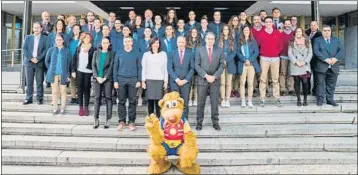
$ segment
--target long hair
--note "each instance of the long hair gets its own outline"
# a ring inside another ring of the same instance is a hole
[[[154,54],[153,49],[153,47],[152,47],[154,43],[158,41],[159,43],[158,53],[162,52],[161,51],[161,47],[160,40],[158,37],[154,37],[150,39],[149,46],[149,51],[153,54]]]
[[[236,15],[232,15],[228,22],[228,25],[230,30],[239,29],[240,25],[240,20],[239,16]],[[233,25],[233,22],[234,18],[238,18],[238,25],[236,26]]]
[[[225,37],[223,31],[225,30],[223,29],[227,27],[229,31],[228,35],[229,47],[232,51],[234,50],[235,40],[232,34],[232,30],[231,32],[229,25],[225,24],[225,26],[224,24],[221,30],[219,41],[219,47],[223,48],[224,46],[224,41]]]
[[[82,45],[83,41],[86,36],[89,36],[90,40],[90,44],[93,40],[93,38],[90,32],[83,32],[85,36],[81,41],[81,43]]]
[[[243,30],[246,28],[250,29],[249,30],[249,39],[248,39],[250,42],[251,44],[252,42],[254,39],[254,38],[249,26],[245,26],[242,30],[240,37],[240,44],[242,45],[246,43],[246,41]]]
[[[167,25],[165,28],[165,37],[167,37],[166,30],[168,27],[172,27],[173,32],[172,33],[172,37],[175,38],[175,28],[171,25]]]
[[[174,8],[170,8],[167,13],[165,21],[165,25],[167,26],[168,25],[173,25],[171,26],[176,27],[178,19],[177,18],[177,14],[175,9]],[[173,23],[169,23],[169,19],[170,21],[169,17],[169,13],[170,11],[174,11],[174,18],[172,22]]]
[[[133,33],[137,32],[137,24],[136,26],[137,17],[141,18],[141,24],[139,25],[141,29],[144,25],[144,24],[142,16],[138,15],[135,17],[135,18],[133,23],[135,24],[130,27],[130,28],[132,32]]]
[[[293,47],[294,45],[296,34],[297,30],[299,30],[299,28],[302,32],[302,36],[304,37],[305,41],[305,45],[308,49],[310,46],[310,40],[308,36],[306,35],[304,30],[302,29],[304,28],[298,27],[297,27],[294,32],[293,36],[290,41],[289,44],[290,47]]]
[[[111,41],[109,37],[103,37],[102,40],[107,39],[109,41],[109,47],[108,47],[108,51],[112,51],[112,44],[111,44]],[[102,43],[100,43],[100,45],[99,46],[98,49],[103,50]],[[101,42],[103,42],[101,41]]]
[[[63,27],[61,33],[65,33],[66,31],[66,26],[65,21],[61,19],[57,19],[54,25],[53,31],[56,32],[57,32],[57,23],[60,22],[62,23]]]
[[[187,48],[191,48],[191,49],[195,47],[200,47],[201,43],[199,42],[201,42],[201,38],[199,32],[196,28],[194,28],[190,30],[189,33],[188,37],[187,38],[186,46]],[[197,35],[194,42],[194,39],[193,41],[192,32],[193,30],[196,30],[197,31]]]

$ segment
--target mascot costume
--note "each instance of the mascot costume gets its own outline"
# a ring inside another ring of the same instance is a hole
[[[184,117],[182,115],[184,107],[184,100],[180,96],[178,92],[172,92],[167,94],[159,101],[159,105],[161,108],[161,115],[160,119],[154,114],[152,114],[146,118],[145,128],[150,137],[151,142],[147,151],[151,159],[150,165],[148,169],[148,174],[161,174],[169,170],[171,163],[166,157],[174,155],[179,156],[179,160],[174,164],[183,174],[200,174],[200,166],[196,162],[198,151],[195,134],[191,130],[188,120]]]

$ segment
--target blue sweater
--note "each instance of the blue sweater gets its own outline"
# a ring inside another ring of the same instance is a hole
[[[133,78],[137,78],[137,82],[141,82],[141,55],[137,49],[133,48],[130,52],[125,51],[124,49],[120,51],[117,52],[115,57],[113,69],[113,81],[115,82],[119,82],[120,77]]]
[[[48,51],[45,58],[45,64],[48,69],[46,76],[46,82],[50,83],[54,83],[54,77],[56,72],[56,68],[59,63],[57,63],[57,58],[59,53],[62,56],[61,63],[60,62],[62,69],[61,76],[61,80],[60,84],[62,85],[66,85],[67,83],[67,78],[69,78],[69,72],[71,57],[70,51],[68,48],[64,47],[59,51],[60,50],[56,47],[53,47],[48,50]]]
[[[118,47],[119,41],[122,37],[123,39],[123,35],[122,32],[118,32],[115,30],[111,30],[110,34],[110,38],[112,47],[112,51],[115,52],[116,52]]]

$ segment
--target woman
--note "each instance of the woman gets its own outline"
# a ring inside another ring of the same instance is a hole
[[[240,36],[241,32],[240,30],[239,21],[240,21],[238,16],[236,15],[232,15],[228,23],[230,30],[235,40],[236,45],[239,41]],[[233,75],[232,80],[233,89],[231,93],[231,97],[239,97],[239,89],[240,79],[240,75]],[[238,61],[238,57],[235,57],[235,63],[239,62]]]
[[[249,28],[251,26],[249,21],[247,20],[247,16],[246,12],[241,12],[240,15],[240,30],[241,32],[244,28],[244,27],[248,26]]]
[[[141,59],[143,56],[143,54],[149,50],[149,45],[152,34],[152,32],[151,28],[147,27],[144,31],[144,39],[140,39],[138,43],[139,51],[141,55]],[[142,96],[143,90],[140,86],[138,89],[138,106],[142,106],[143,101]]]
[[[193,29],[189,31],[188,40],[186,43],[187,43],[187,48],[191,49],[194,55],[196,54],[196,48],[200,47],[201,45],[200,40],[201,42],[200,35],[197,33],[199,32],[198,29],[194,28]],[[197,87],[196,83],[197,73],[195,70],[193,75],[192,82],[190,90],[190,94],[189,99],[188,106],[197,106]]]
[[[166,26],[170,25],[175,29],[177,26],[176,27],[177,23],[177,17],[176,12],[174,8],[172,8],[168,10],[166,18],[165,23]]]
[[[87,23],[87,22],[86,18],[82,18],[79,20],[79,24],[81,27],[86,25]]]
[[[76,52],[74,56],[74,60],[72,62],[72,77],[77,79],[77,95],[79,99],[79,113],[78,111],[79,116],[88,116],[89,114],[89,108],[90,92],[91,86],[92,66],[92,62],[93,54],[95,50],[92,46],[92,37],[90,33],[85,33],[85,37],[82,41],[79,47],[77,47]]]
[[[149,52],[144,53],[142,61],[142,88],[146,90],[146,97],[148,101],[148,113],[150,114],[155,113],[159,119],[160,115],[160,109],[158,105],[159,100],[163,97],[163,90],[166,90],[168,86],[167,58],[167,54],[163,51],[161,51],[161,47],[160,42],[158,37],[155,37],[150,40]]]
[[[242,107],[246,107],[245,94],[245,86],[247,80],[248,86],[248,97],[247,106],[251,108],[253,107],[252,99],[253,93],[253,86],[255,74],[255,72],[261,72],[261,69],[256,59],[259,53],[258,46],[256,41],[253,36],[251,32],[250,27],[246,26],[247,27],[244,27],[241,36],[240,34],[240,38],[237,49],[237,53],[239,58],[238,69],[238,73],[240,76],[240,96],[242,100],[241,105]]]
[[[224,53],[226,66],[223,73],[221,75],[221,85],[220,90],[222,101],[221,103],[221,107],[225,107],[229,108],[230,106],[230,102],[229,102],[231,94],[232,88],[232,78],[233,74],[236,74],[236,66],[234,58],[235,58],[236,54],[236,47],[235,40],[228,25],[225,24],[221,30],[221,34],[219,40],[218,46],[223,49]]]
[[[45,62],[46,68],[47,66],[48,71],[46,76],[47,82],[51,83],[52,91],[52,98],[53,102],[52,103],[54,108],[53,113],[54,115],[58,114],[58,99],[61,94],[61,109],[60,113],[63,114],[65,113],[66,102],[67,90],[67,84],[70,80],[69,75],[71,56],[70,50],[64,46],[64,38],[63,34],[56,34],[56,46],[49,49],[46,55]]]
[[[200,29],[200,23],[195,20],[196,16],[195,12],[193,11],[189,11],[188,15],[189,19],[189,22],[185,24],[185,30],[188,31],[189,31],[195,28],[198,30]]]
[[[135,25],[133,26],[133,30],[132,28],[134,42],[136,42],[140,39],[144,38],[144,30],[143,26],[144,26],[142,21],[143,21],[141,16],[137,15],[139,16],[136,16],[135,21]]]
[[[300,87],[300,82],[302,83],[303,89],[303,93],[304,97],[303,106],[307,106],[308,105],[307,101],[307,97],[309,90],[309,85],[310,81],[309,80],[311,72],[310,65],[310,61],[312,58],[312,48],[309,37],[307,37],[307,36],[301,27],[297,27],[296,31],[295,29],[294,35],[290,42],[289,46],[288,55],[290,60],[289,67],[290,75],[295,77],[294,78],[294,82],[295,90],[297,98],[297,106],[301,106]]]
[[[182,36],[186,37],[187,36],[187,32],[184,27],[185,27],[185,23],[183,19],[179,19],[177,25],[178,28],[177,29],[175,33],[176,39],[178,36]]]
[[[104,92],[106,100],[106,120],[104,128],[106,129],[109,128],[110,122],[112,115],[112,103],[113,75],[112,76],[113,70],[114,54],[111,50],[110,40],[106,37],[102,39],[100,47],[96,50],[93,56],[92,64],[93,78],[93,83],[95,96],[94,117],[95,119],[93,128],[96,129],[99,127],[99,120],[100,104],[102,96],[102,92]]]
[[[57,45],[56,38],[57,35],[60,34],[64,37],[64,45],[65,47],[69,47],[69,43],[71,38],[66,32],[66,26],[64,21],[60,19],[58,19],[55,24],[54,27],[54,31],[49,34],[46,41],[47,48],[53,47]]]
[[[155,18],[155,26],[153,28],[153,36],[157,37],[161,39],[165,37],[165,30],[163,25],[162,24],[162,17],[160,15],[156,15]]]
[[[71,55],[71,64],[74,60],[74,57],[76,52],[76,48],[80,45],[80,26],[77,24],[76,23],[73,27],[72,32],[73,32],[73,36],[70,42],[69,47]],[[76,79],[73,77],[71,77],[70,86],[71,95],[71,99],[70,104],[74,104],[78,103],[78,98],[76,98]]]
[[[165,38],[161,39],[160,41],[161,49],[169,55],[169,53],[176,49],[177,47],[177,43],[175,38],[174,29],[171,25],[167,25],[165,29]]]

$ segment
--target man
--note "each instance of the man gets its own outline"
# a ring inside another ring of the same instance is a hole
[[[292,31],[291,21],[287,18],[284,22],[284,25],[282,33],[283,44],[283,48],[281,53],[280,56],[281,59],[280,64],[280,75],[279,79],[280,87],[280,95],[282,96],[287,95],[286,87],[287,85],[288,94],[291,95],[295,95],[294,86],[294,80],[292,76],[289,76],[288,71],[289,62],[288,51],[289,44],[292,37],[293,37],[294,31]]]
[[[207,33],[210,32],[211,32],[209,28],[208,30],[208,19],[203,17],[201,20],[201,29],[199,30],[200,34],[200,41],[201,45],[205,45],[205,38]]]
[[[45,11],[43,13],[42,11],[41,19],[42,17],[42,22],[40,23],[43,27],[42,30],[42,34],[46,36],[53,31],[53,24],[51,24],[50,20],[50,16],[49,12]]]
[[[251,28],[251,32],[256,40],[258,39],[256,39],[258,35],[262,30],[264,27],[261,22],[261,20],[260,16],[256,15],[253,18],[253,26]]]
[[[306,35],[310,38],[312,46],[313,48],[315,41],[315,39],[322,36],[321,30],[320,32],[318,29],[318,25],[316,21],[312,21],[309,29],[305,31]],[[318,59],[317,58],[314,52],[310,63],[311,67],[311,69],[313,76],[313,82],[312,95],[315,96],[316,96],[316,77],[315,66]],[[311,83],[309,83],[309,94],[311,90]]]
[[[266,17],[265,22],[265,29],[259,33],[258,38],[258,42],[260,50],[260,64],[262,71],[261,71],[259,88],[260,90],[260,106],[264,108],[265,104],[266,89],[268,78],[269,70],[272,78],[273,88],[273,95],[275,99],[275,105],[279,107],[283,107],[280,101],[279,82],[278,83],[279,75],[280,57],[279,57],[283,47],[282,37],[281,33],[273,28],[272,17]]]
[[[283,24],[284,20],[281,17],[281,12],[279,8],[276,7],[272,9],[273,23],[273,28],[277,30],[279,30],[283,28]]]
[[[134,10],[130,10],[132,11],[129,11],[129,17],[128,15],[129,19],[129,20],[126,21],[125,24],[127,26],[130,28],[133,28],[131,27],[135,24],[134,23],[136,16],[136,14]]]
[[[102,38],[103,34],[101,30],[101,20],[97,18],[97,19],[94,20],[94,29],[91,33],[91,34],[93,38],[92,45],[95,48],[97,48],[101,43]]]
[[[214,129],[217,130],[221,130],[221,127],[219,125],[219,112],[218,103],[220,87],[220,78],[225,66],[225,62],[223,50],[218,47],[214,47],[215,39],[215,33],[210,32],[205,35],[206,46],[199,47],[196,52],[195,63],[195,69],[198,74],[197,80],[198,84],[197,88],[198,96],[197,119],[197,123],[196,130],[200,131],[202,128],[202,124],[204,117],[204,113],[206,98],[209,90],[210,95],[211,111],[211,117]]]
[[[295,31],[297,27],[297,17],[295,16],[291,16],[291,26],[292,24],[291,29],[293,31]]]
[[[208,27],[210,31],[214,32],[216,38],[218,41],[220,34],[221,30],[224,24],[225,23],[221,22],[221,12],[219,11],[215,11],[213,17],[214,17],[214,21],[211,22]]]
[[[68,24],[66,28],[66,33],[70,35],[72,38],[73,30],[73,26],[77,23],[76,18],[74,15],[70,15],[68,18]]]
[[[94,25],[95,16],[93,12],[91,12],[91,11],[87,13],[87,25],[82,26],[81,31],[86,32],[90,32],[94,31],[95,28]]]
[[[145,21],[144,21],[145,23],[145,27],[149,27],[149,28],[153,29],[154,25],[152,20],[153,16],[153,14],[152,10],[148,9],[145,11]]]
[[[176,91],[180,93],[181,98],[185,99],[184,100],[184,111],[183,116],[187,118],[188,120],[189,110],[188,103],[189,101],[190,89],[195,66],[194,65],[194,53],[189,49],[185,49],[186,45],[186,38],[183,36],[179,36],[177,39],[177,43],[178,49],[177,49],[170,54],[168,58],[168,71],[170,78],[170,85],[171,91]]]
[[[345,54],[343,45],[339,39],[331,36],[331,27],[326,24],[323,28],[322,36],[317,38],[314,43],[314,53],[318,59],[315,66],[316,76],[317,79],[315,79],[317,87],[316,92],[317,106],[322,106],[324,99],[324,93],[326,93],[326,98],[327,104],[334,106],[338,106],[334,99],[335,88],[339,72],[339,62],[343,59]]]
[[[25,68],[26,84],[27,85],[26,90],[26,98],[23,104],[25,105],[33,103],[33,96],[34,76],[36,80],[37,92],[37,99],[39,105],[43,104],[43,96],[44,90],[43,86],[44,76],[44,61],[47,49],[46,48],[46,36],[41,34],[42,30],[42,26],[39,22],[33,23],[33,34],[26,37],[22,49],[24,58],[23,63]]]
[[[261,10],[259,13],[259,14],[261,21],[261,25],[263,25],[264,27],[265,22],[264,21],[267,16],[268,16],[266,11],[265,10]]]
[[[64,14],[59,14],[57,17],[58,20],[61,20],[66,21],[66,18]]]
[[[109,26],[111,32],[114,28],[115,30],[115,26],[116,14],[114,12],[110,12],[109,15],[108,21],[107,25]]]
[[[133,37],[125,37],[123,41],[124,41],[124,49],[118,52],[115,57],[113,69],[113,75],[114,87],[117,91],[119,103],[118,104],[118,109],[119,121],[118,130],[122,131],[125,126],[127,114],[126,107],[126,101],[129,101],[128,111],[129,123],[129,129],[133,132],[136,128],[135,124],[136,116],[136,111],[137,101],[136,96],[137,92],[137,88],[141,86],[141,55],[137,49],[133,49]]]

